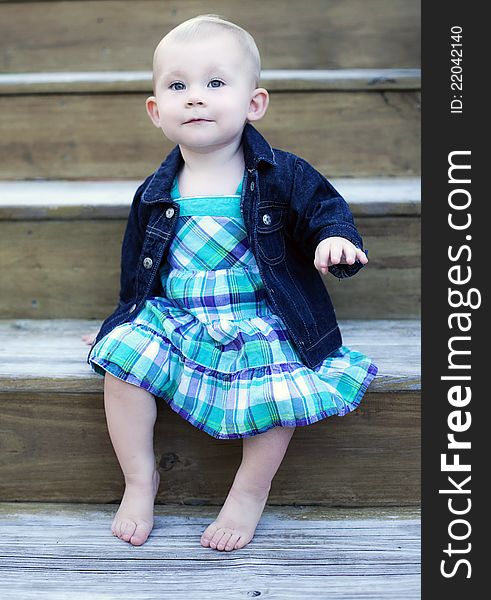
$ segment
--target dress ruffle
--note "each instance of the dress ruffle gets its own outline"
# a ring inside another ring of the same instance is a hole
[[[271,349],[274,345],[268,339],[281,337],[282,328],[272,329],[277,317],[270,318],[273,324],[261,319],[244,320],[233,325],[235,335],[230,340],[231,326],[227,328],[228,342],[223,345],[210,343],[209,331],[222,333],[217,323],[206,326],[187,313],[179,314],[179,309],[169,310],[166,319],[160,309],[169,302],[164,298],[151,298],[134,322],[117,326],[111,333],[100,341],[92,359],[95,370],[101,374],[106,370],[117,377],[145,389],[155,396],[164,399],[172,409],[198,428],[218,439],[230,439],[252,436],[276,426],[298,426],[311,424],[331,415],[344,416],[356,408],[370,383],[378,370],[364,354],[342,346],[313,370],[305,366],[291,345],[292,358],[282,362],[256,365],[257,356],[248,357],[244,337],[254,340],[254,333]],[[193,343],[198,337],[204,346],[210,345],[214,350],[208,354],[210,363],[196,362],[200,354]],[[165,325],[162,329],[158,326],[162,318]]]

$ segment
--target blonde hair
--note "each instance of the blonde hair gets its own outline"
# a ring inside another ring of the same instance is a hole
[[[250,70],[252,78],[252,82],[255,88],[259,86],[261,70],[261,64],[259,51],[255,41],[251,34],[241,27],[215,14],[202,14],[187,20],[178,25],[165,35],[156,47],[153,57],[153,76],[152,83],[155,94],[158,77],[158,52],[162,44],[166,41],[176,41],[180,42],[208,36],[214,32],[219,28],[232,34],[247,58],[250,64]]]

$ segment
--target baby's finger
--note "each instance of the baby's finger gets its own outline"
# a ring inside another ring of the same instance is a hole
[[[368,258],[362,249],[357,249],[356,254],[356,259],[357,259],[363,264],[369,263],[368,262]]]
[[[330,248],[330,260],[329,264],[331,265],[335,265],[339,264],[341,260],[342,250],[342,246],[337,244],[332,244]]]
[[[314,265],[316,269],[321,271],[323,274],[327,273],[328,261],[326,257],[326,252],[322,253],[317,250],[316,250],[315,254]]]
[[[349,265],[355,264],[354,263],[356,259],[356,248],[352,246],[346,246],[345,245],[343,255],[344,253],[344,262]]]

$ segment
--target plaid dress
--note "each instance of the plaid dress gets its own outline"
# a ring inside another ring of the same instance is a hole
[[[167,259],[160,267],[162,295],[149,298],[133,321],[116,326],[94,346],[90,361],[93,370],[103,376],[105,371],[131,384],[144,388],[157,398],[162,398],[171,408],[194,426],[219,439],[243,438],[261,433],[275,426],[297,426],[308,425],[332,415],[343,416],[355,409],[378,370],[368,357],[343,345],[313,370],[304,365],[289,337],[286,327],[269,302],[255,258],[250,249],[240,209],[241,182],[235,195],[180,197],[176,178],[170,195],[180,203],[180,214]]]

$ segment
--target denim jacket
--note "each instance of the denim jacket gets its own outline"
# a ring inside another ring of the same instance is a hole
[[[355,226],[351,212],[346,202],[324,176],[303,159],[291,153],[271,147],[267,140],[248,122],[242,136],[245,170],[240,206],[251,251],[254,255],[271,304],[276,314],[281,317],[302,360],[309,368],[314,368],[343,343],[331,299],[320,275],[314,265],[315,249],[320,241],[331,236],[341,236],[351,241],[356,247],[363,249],[362,239]],[[147,298],[160,295],[159,269],[165,259],[179,215],[179,203],[169,197],[172,183],[183,161],[178,144],[157,169],[137,189],[132,203],[122,245],[119,305],[103,322],[94,344],[118,325],[132,321],[144,305]],[[341,264],[328,267],[328,271],[339,279],[353,276],[365,265],[357,261],[352,265]]]

